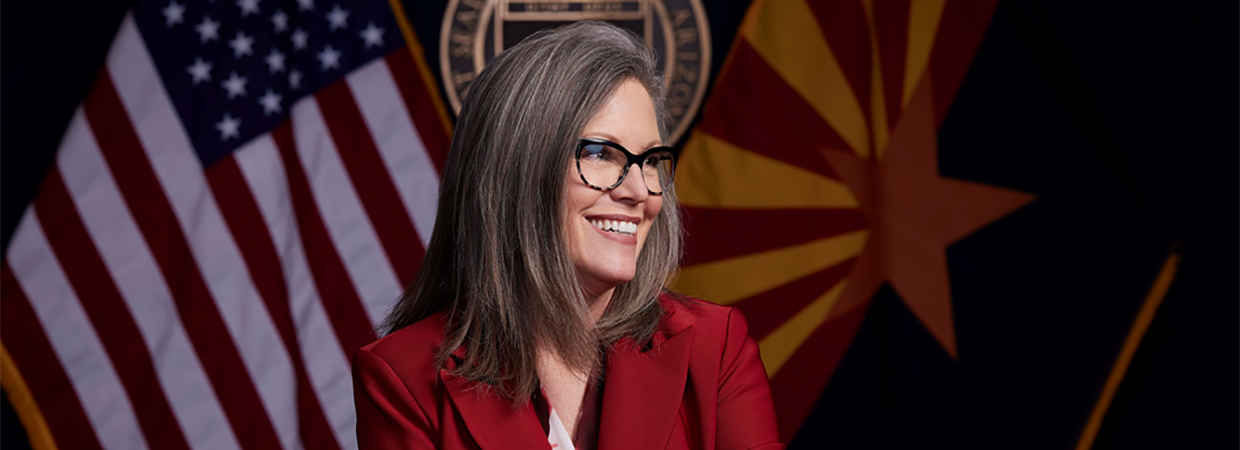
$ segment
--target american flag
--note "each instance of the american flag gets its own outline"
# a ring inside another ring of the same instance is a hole
[[[434,221],[439,175],[449,136],[445,114],[399,2],[379,0],[154,0],[141,3],[124,18],[98,78],[64,133],[55,163],[12,237],[0,276],[0,332],[4,387],[36,447],[132,449],[356,449],[350,358],[354,351],[377,337],[373,329],[417,271]]]

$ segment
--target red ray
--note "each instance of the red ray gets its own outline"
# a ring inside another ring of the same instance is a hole
[[[872,53],[865,14],[860,1],[818,1],[809,3],[821,30],[852,89],[867,119],[871,118],[870,89],[870,70]]]
[[[686,254],[682,265],[699,264],[781,248],[866,228],[865,220],[860,209],[812,209],[756,210],[718,209],[682,207],[687,231]]]
[[[944,10],[927,71],[934,81],[932,95],[935,100],[934,109],[934,127],[936,131],[941,124],[968,69],[997,5],[997,1],[967,2],[952,1],[947,3]]]
[[[792,87],[788,85],[744,39],[737,42],[729,68],[718,80],[698,126],[699,129],[742,148],[838,180],[834,171],[818,155],[817,148],[851,149],[848,145]]]
[[[901,103],[904,79],[910,4],[908,0],[893,0],[874,3],[874,18],[879,50],[883,85],[884,102],[886,111],[888,129],[894,129],[901,115]]]
[[[806,341],[780,369],[771,380],[772,394],[776,409],[781,441],[790,442],[817,401],[822,391],[838,366],[868,311],[868,307],[854,309],[830,320],[811,335]]]
[[[732,305],[742,311],[748,322],[750,335],[757,340],[761,340],[851,273],[855,259],[851,258],[845,261],[776,288],[742,300]]]

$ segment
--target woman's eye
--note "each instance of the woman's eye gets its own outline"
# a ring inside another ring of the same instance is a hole
[[[585,146],[585,151],[583,157],[589,158],[600,159],[605,158],[606,154],[606,147],[600,144],[591,144]]]

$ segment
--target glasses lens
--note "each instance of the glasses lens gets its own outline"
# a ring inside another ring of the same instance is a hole
[[[628,158],[620,150],[607,145],[595,143],[588,143],[582,147],[578,157],[578,164],[582,175],[589,184],[597,188],[604,189],[610,188],[618,182]]]
[[[642,164],[642,173],[647,189],[652,192],[658,194],[662,193],[671,187],[674,171],[674,160],[670,152],[663,151],[647,155]]]

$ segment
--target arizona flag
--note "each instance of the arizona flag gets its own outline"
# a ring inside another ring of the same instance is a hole
[[[375,338],[374,327],[415,274],[433,225],[439,173],[448,142],[448,123],[399,2],[376,0],[218,1],[150,0],[142,2],[124,17],[99,76],[68,126],[49,174],[13,236],[4,258],[0,290],[3,384],[35,448],[183,449],[356,449],[351,353]]]
[[[958,357],[946,247],[1034,200],[1033,194],[939,175],[936,135],[993,13],[996,2],[928,1],[758,1],[751,5],[695,132],[683,149],[677,183],[688,218],[687,261],[676,287],[682,292],[739,308],[746,314],[771,380],[782,440],[791,442],[827,384],[866,316],[869,302],[884,282],[888,282],[947,356]]]

